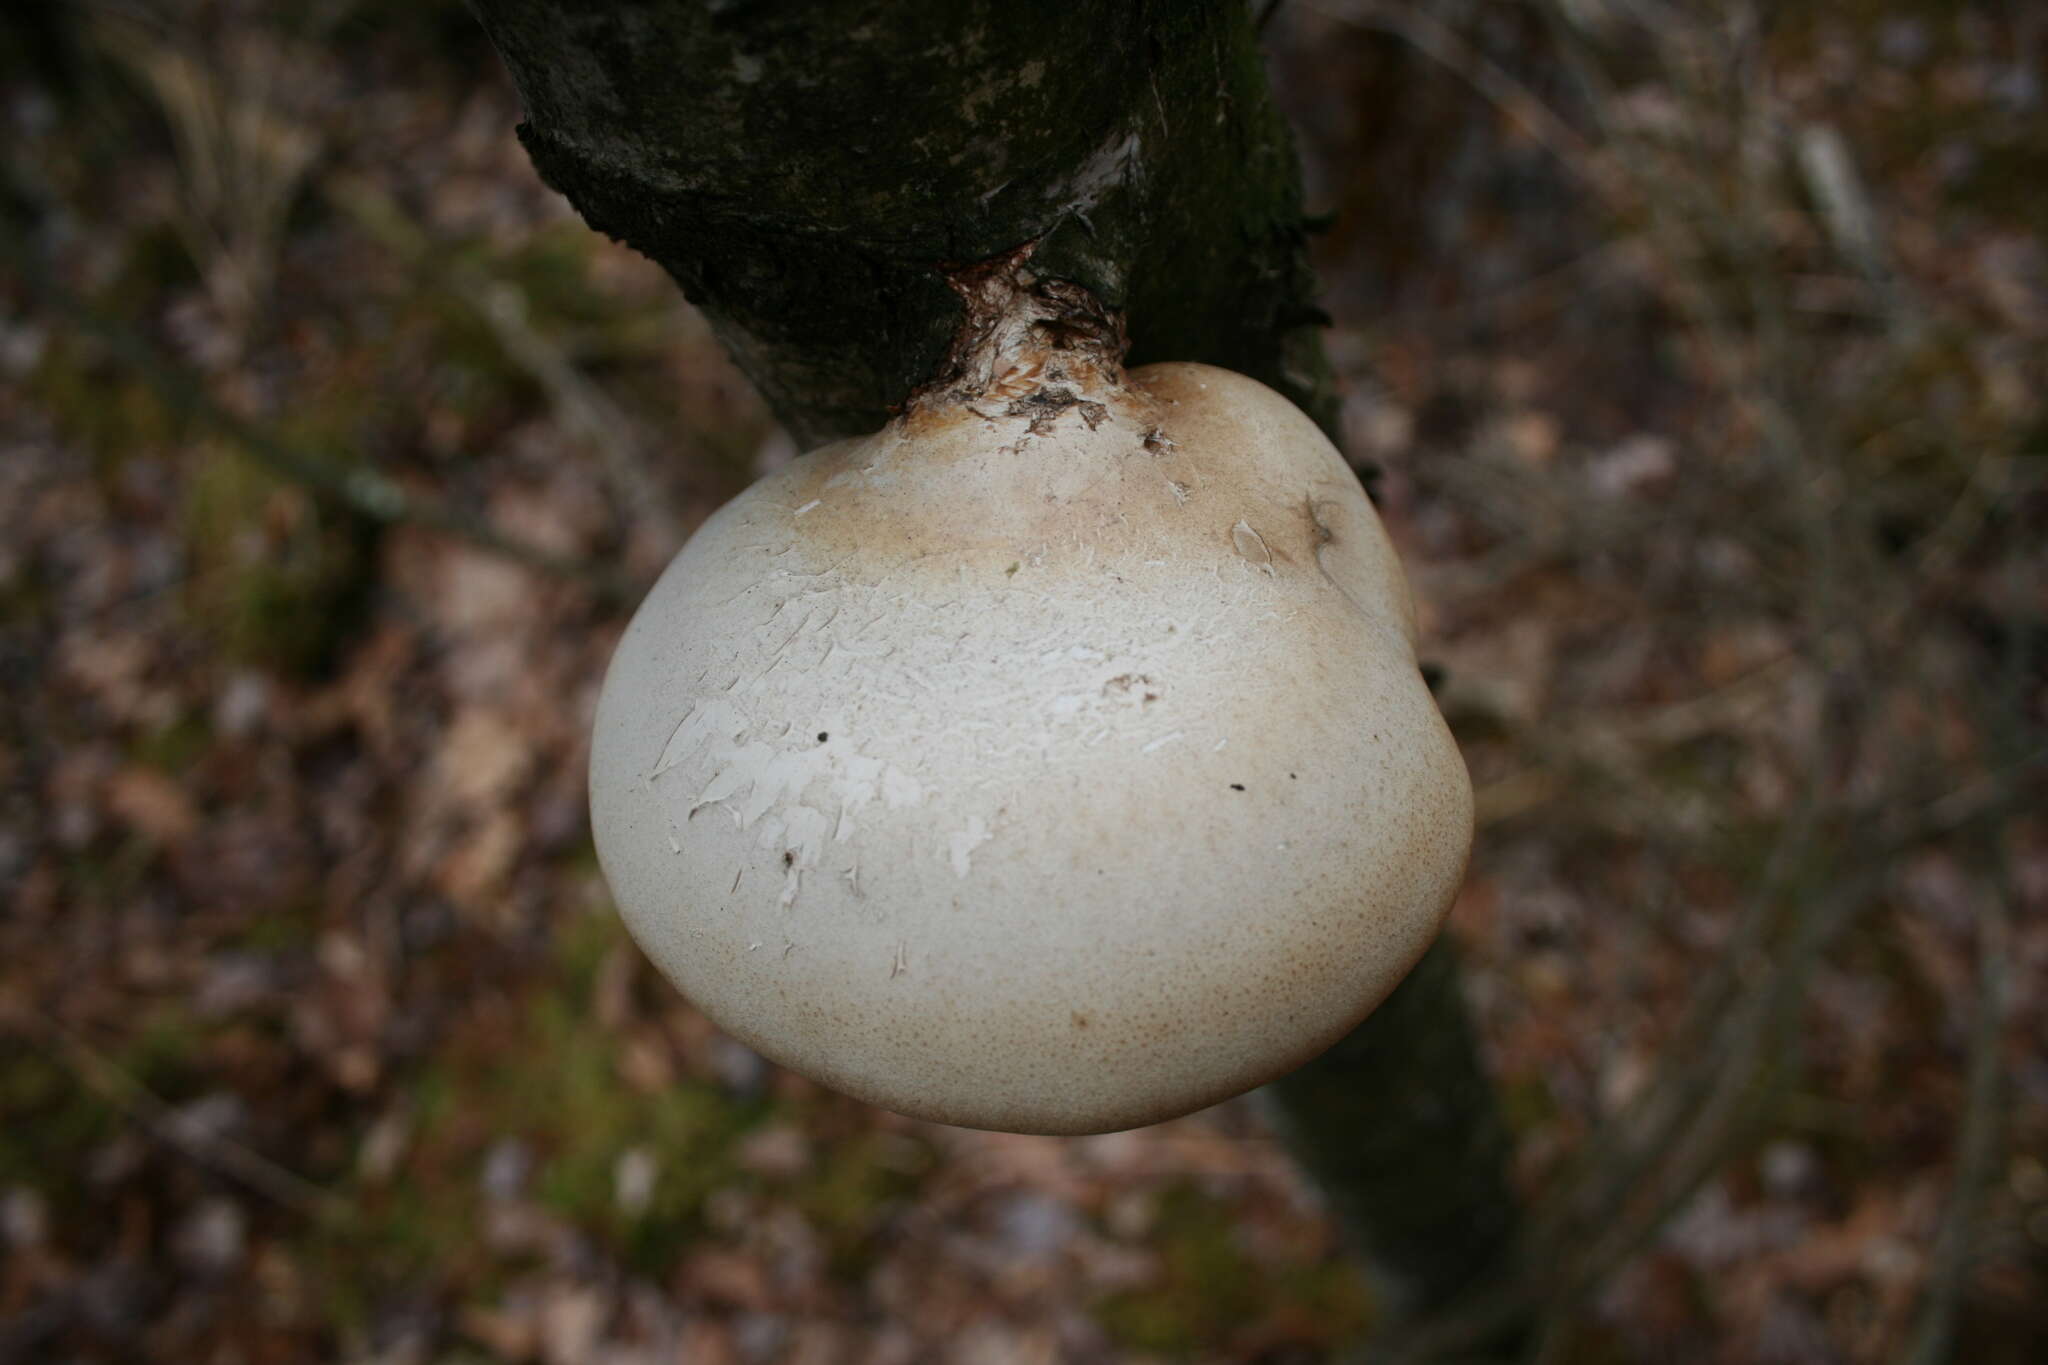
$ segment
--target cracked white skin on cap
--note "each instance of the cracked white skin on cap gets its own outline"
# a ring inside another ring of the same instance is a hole
[[[1471,789],[1459,755],[1418,671],[1407,585],[1373,509],[1335,449],[1297,408],[1253,380],[1203,365],[1173,364],[911,413],[875,435],[826,447],[744,492],[697,531],[641,607],[615,654],[599,706],[591,763],[592,814],[601,864],[632,934],[661,970],[720,1026],[773,1060],[846,1093],[912,1116],[976,1127],[1050,1135],[1112,1131],[1184,1114],[1280,1076],[1337,1040],[1389,993],[1435,935],[1463,872],[1471,834]]]

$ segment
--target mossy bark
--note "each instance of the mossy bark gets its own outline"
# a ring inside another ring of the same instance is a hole
[[[1289,396],[1335,437],[1336,404],[1306,257],[1299,173],[1290,134],[1274,107],[1244,0],[1079,0],[1047,10],[966,0],[821,0],[798,6],[751,0],[470,0],[517,82],[527,114],[519,133],[543,176],[595,226],[660,261],[704,313],[801,444],[873,431],[940,370],[963,311],[945,272],[1034,243],[1033,272],[1082,286],[1124,318],[1133,362],[1196,359],[1251,374]],[[1270,1093],[1278,1118],[1403,1309],[1434,1305],[1498,1264],[1514,1226],[1495,1102],[1477,1061],[1449,957],[1441,947],[1354,1036]]]

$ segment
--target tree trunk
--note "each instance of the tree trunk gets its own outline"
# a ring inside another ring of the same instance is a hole
[[[963,0],[839,0],[807,4],[473,0],[515,79],[528,117],[519,132],[541,174],[596,227],[660,261],[702,311],[802,445],[873,431],[944,356],[959,306],[935,267],[986,259],[1040,237],[1034,269],[1080,283],[1131,321],[1133,360],[1202,360],[1249,373],[1287,394],[1331,430],[1335,409],[1317,335],[1293,147],[1266,91],[1263,65],[1238,2],[1079,0],[1047,10]]]
[[[699,307],[802,445],[873,431],[940,365],[961,312],[940,267],[990,258],[1035,240],[1034,272],[1079,283],[1125,317],[1133,362],[1199,360],[1250,374],[1289,396],[1335,438],[1336,395],[1319,337],[1294,146],[1273,105],[1244,0],[1080,0],[1045,11],[971,0],[819,0],[815,3],[471,0],[517,83],[527,115],[519,133],[541,173],[590,223],[660,261]],[[1268,1093],[1277,1122],[1330,1197],[1398,1310],[1428,1309],[1501,1267],[1517,1221],[1503,1175],[1505,1140],[1463,1010],[1451,957],[1442,945],[1351,1038]]]
[[[1520,1213],[1505,1178],[1510,1141],[1464,1011],[1454,950],[1440,940],[1371,1016],[1327,1052],[1260,1092],[1268,1115],[1304,1169],[1317,1181],[1376,1283],[1383,1320],[1399,1320],[1438,1309],[1508,1270]]]

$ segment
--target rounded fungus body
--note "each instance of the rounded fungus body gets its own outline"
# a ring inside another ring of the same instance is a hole
[[[1337,1041],[1389,993],[1433,939],[1462,875],[1471,837],[1471,791],[1461,758],[1418,671],[1406,581],[1373,509],[1334,447],[1296,407],[1248,377],[1192,363],[1121,370],[1115,348],[1080,342],[1006,297],[999,324],[957,350],[951,384],[935,385],[879,433],[822,448],[748,489],[700,527],[650,593],[619,644],[599,702],[591,762],[592,823],[603,868],[631,934],[666,976],[719,1025],[771,1059],[840,1091],[908,1115],[979,1128],[1054,1135],[1112,1131],[1182,1115],[1280,1076]]]

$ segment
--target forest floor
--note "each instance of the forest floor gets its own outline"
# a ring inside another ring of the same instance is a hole
[[[1248,1100],[1139,1132],[1064,1141],[977,1133],[896,1119],[772,1068],[687,1007],[624,939],[596,870],[584,810],[585,737],[600,675],[634,600],[691,526],[793,450],[660,271],[584,228],[527,165],[510,84],[459,4],[358,0],[292,15],[253,3],[94,6],[69,30],[19,20],[1,58],[9,253],[0,283],[0,1362],[539,1362],[543,1365],[1324,1361],[1372,1324],[1373,1297]],[[1408,562],[1440,698],[1473,768],[1482,828],[1452,926],[1533,1209],[1547,1362],[1935,1361],[2048,1359],[2048,21],[1993,4],[1776,5],[1764,30],[1738,5],[1634,24],[1631,5],[1299,1],[1267,29],[1281,100],[1302,131],[1350,445]]]

